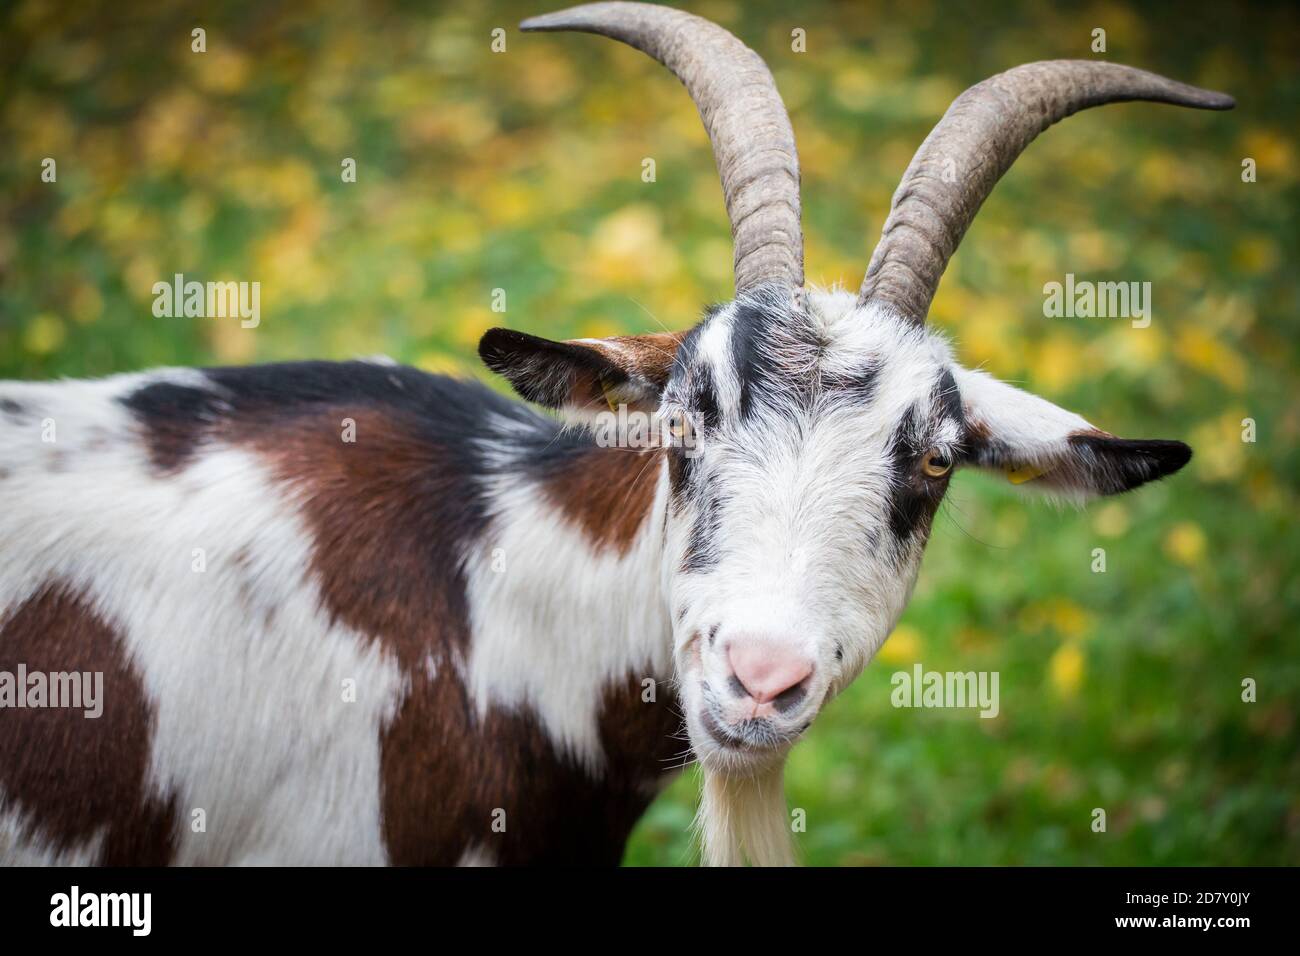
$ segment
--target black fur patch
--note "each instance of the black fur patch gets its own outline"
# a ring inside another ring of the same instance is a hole
[[[758,402],[770,403],[771,398],[779,393],[782,401],[795,401],[807,405],[811,400],[815,362],[820,350],[820,344],[806,316],[786,310],[763,308],[742,302],[737,304],[732,320],[730,342],[731,358],[740,383],[739,413],[742,419],[749,416]]]
[[[682,571],[697,573],[706,571],[716,566],[717,556],[712,544],[720,530],[720,503],[715,492],[709,487],[700,487],[693,459],[687,457],[680,448],[672,448],[669,453],[669,475],[674,511],[679,516],[685,515],[694,503],[696,513],[688,534],[686,551],[683,557]]]
[[[698,512],[689,532],[686,552],[683,558],[682,571],[689,573],[702,573],[715,568],[719,560],[713,544],[720,531],[720,505],[715,495],[707,493],[700,498]]]
[[[950,370],[945,369],[940,376],[936,385],[934,396],[934,404],[939,413],[943,418],[955,421],[965,430],[965,419],[961,394],[954,378]]]
[[[520,395],[526,399],[551,408],[559,408],[573,401],[577,375],[587,374],[613,388],[628,382],[628,374],[595,349],[551,340],[510,329],[494,328],[485,333],[479,344],[479,356],[488,368],[506,378]]]
[[[823,376],[822,383],[823,388],[841,395],[856,404],[867,405],[874,399],[879,383],[880,366],[879,362],[871,362],[863,368],[853,373]]]
[[[200,443],[221,414],[229,409],[216,394],[208,390],[166,382],[158,382],[141,387],[120,400],[143,426],[151,463],[159,472],[169,474],[178,471],[190,461]]]
[[[717,430],[720,420],[720,412],[716,388],[711,369],[705,365],[694,370],[689,407],[694,414],[699,427],[707,431]]]
[[[12,422],[16,424],[23,424],[27,417],[27,409],[22,403],[10,398],[0,398],[0,413],[2,413]]]
[[[511,435],[521,434],[525,447],[547,448],[560,430],[555,422],[476,383],[429,374],[410,367],[357,361],[345,362],[312,361],[203,369],[212,389],[155,381],[119,399],[145,429],[152,461],[160,471],[171,473],[187,466],[202,442],[219,434],[222,440],[235,444],[259,431],[297,423],[325,429],[341,439],[342,419],[364,410],[375,410],[399,419],[417,435],[447,452],[458,475],[481,474],[488,467],[476,450],[475,439],[490,438],[502,420],[512,423]]]
[[[1149,481],[1161,478],[1179,471],[1192,458],[1192,449],[1182,442],[1167,440],[1131,440],[1096,434],[1081,433],[1069,436],[1069,444],[1077,460],[1067,467],[1078,473],[1080,482],[1102,494],[1113,494],[1131,490]]]
[[[925,475],[919,468],[920,461],[927,448],[924,442],[924,422],[917,406],[911,406],[897,426],[891,440],[890,449],[892,484],[889,505],[890,528],[896,540],[902,545],[918,534],[926,535],[947,485],[947,478],[937,479]]]
[[[891,438],[890,449],[892,484],[889,519],[892,532],[898,541],[906,541],[920,525],[923,513],[923,501],[915,480],[916,464],[922,452],[915,437],[919,422],[919,413],[914,405],[908,409]]]

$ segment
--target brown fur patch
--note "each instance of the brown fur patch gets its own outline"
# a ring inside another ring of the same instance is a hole
[[[381,736],[382,826],[391,861],[400,865],[452,865],[469,849],[481,846],[497,863],[618,863],[630,831],[652,798],[654,782],[684,745],[673,737],[681,723],[663,675],[629,675],[627,685],[606,688],[600,726],[607,760],[592,772],[556,749],[530,710],[491,708],[481,718],[456,673],[470,639],[466,586],[458,547],[482,539],[486,518],[476,510],[450,448],[438,445],[402,415],[379,409],[322,408],[281,427],[244,432],[297,494],[314,535],[314,569],[329,611],[342,622],[382,643],[400,662],[410,690]],[[601,448],[599,455],[581,455],[563,471],[587,490],[561,507],[597,540],[625,548],[645,519],[658,471],[643,455]],[[640,679],[659,676],[658,703],[640,702]],[[356,420],[356,444],[341,442],[337,422],[345,416]],[[493,832],[494,810],[504,810],[505,832]],[[425,666],[431,657],[436,677]]]
[[[155,717],[141,679],[131,664],[121,637],[97,615],[85,598],[59,582],[46,583],[0,624],[0,670],[15,674],[22,663],[31,672],[103,672],[102,715],[90,720],[81,709],[48,707],[0,710],[0,786],[59,852],[81,848],[101,830],[106,831],[99,862],[105,865],[164,865],[172,858],[178,816],[174,799],[163,801],[150,792],[147,776]]]
[[[616,549],[625,554],[644,525],[652,506],[666,453],[659,449],[643,452],[626,449],[596,447],[585,453],[575,455],[545,481],[544,487],[547,497],[598,546]]]
[[[248,436],[300,500],[313,532],[314,570],[332,615],[347,626],[383,640],[407,671],[421,666],[430,650],[445,650],[438,638],[461,650],[467,645],[467,631],[445,628],[444,622],[467,620],[465,585],[457,549],[460,538],[481,531],[482,519],[472,513],[459,475],[450,463],[448,450],[432,444],[399,417],[374,409],[327,409]],[[355,421],[356,442],[343,442],[339,424],[345,417]],[[226,440],[238,439],[233,427]]]
[[[446,667],[433,679],[421,675],[383,739],[382,759],[384,835],[392,862],[397,865],[452,865],[470,848],[481,848],[498,865],[547,864],[618,865],[629,833],[654,796],[654,779],[670,769],[669,759],[684,746],[671,736],[679,724],[665,683],[660,682],[657,703],[642,703],[640,676],[606,688],[599,722],[607,762],[591,772],[555,749],[531,712],[490,708],[481,721],[460,680]]]
[[[637,374],[662,390],[668,384],[677,351],[685,334],[664,332],[633,336],[616,336],[608,340],[615,348],[600,350],[616,364],[634,370]]]

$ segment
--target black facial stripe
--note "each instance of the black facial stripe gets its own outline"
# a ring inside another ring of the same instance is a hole
[[[674,513],[691,521],[681,570],[688,573],[708,571],[716,565],[718,560],[714,544],[720,528],[720,502],[712,487],[701,485],[699,472],[693,460],[680,447],[669,450],[669,475]]]
[[[668,449],[669,483],[675,511],[679,514],[690,500],[690,488],[693,483],[695,468],[695,459],[688,457],[682,447],[674,446]]]
[[[920,406],[914,405],[906,412],[891,438],[890,451],[892,482],[889,504],[890,527],[897,541],[902,545],[918,534],[926,535],[946,487],[946,479],[938,480],[924,475],[917,465],[927,449]]]
[[[962,447],[959,457],[960,463],[983,467],[994,468],[1009,460],[1012,453],[1010,447],[1000,440],[992,436],[984,423],[965,417]]]
[[[696,496],[697,512],[689,533],[686,551],[683,558],[682,571],[688,573],[698,573],[710,570],[718,564],[718,556],[714,545],[720,530],[720,503],[716,495],[706,490],[703,494]]]
[[[707,365],[702,365],[695,370],[690,407],[696,415],[699,426],[706,430],[716,430],[720,420],[720,413],[716,388],[712,371]]]
[[[935,387],[934,396],[934,401],[936,412],[941,418],[954,420],[965,429],[965,419],[960,391],[950,370],[945,369],[939,377]]]
[[[740,400],[739,411],[742,419],[748,417],[752,409],[754,390],[774,376],[775,372],[760,345],[763,328],[766,324],[765,316],[758,309],[747,307],[737,307],[731,328],[730,345],[733,368],[740,385]]]
[[[889,454],[891,462],[892,482],[889,513],[890,526],[896,539],[901,542],[907,540],[920,525],[923,512],[922,501],[914,482],[915,463],[921,452],[916,436],[919,414],[917,407],[913,405],[908,409],[891,437]]]
[[[812,394],[812,378],[810,374],[820,350],[820,344],[810,323],[804,314],[741,303],[734,310],[730,333],[730,353],[740,388],[739,412],[742,419],[748,417],[756,403],[775,392],[779,382],[782,399],[794,398],[809,404]],[[789,356],[788,365],[779,360],[777,356]]]
[[[840,394],[855,404],[868,404],[874,399],[879,382],[881,366],[878,361],[871,361],[862,369],[848,373],[823,376],[822,387],[828,391]]]

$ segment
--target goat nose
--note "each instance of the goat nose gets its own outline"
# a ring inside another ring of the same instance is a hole
[[[751,640],[732,641],[728,648],[728,659],[733,675],[747,694],[758,704],[772,701],[802,684],[813,672],[813,662],[793,649],[771,641]]]

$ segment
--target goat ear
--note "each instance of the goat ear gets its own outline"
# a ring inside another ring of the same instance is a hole
[[[969,439],[964,457],[968,463],[1002,472],[1013,484],[1023,484],[1065,497],[1080,499],[1123,492],[1178,471],[1191,459],[1192,449],[1179,441],[1121,439],[1099,430],[1079,416],[1041,398],[1001,382],[982,372],[953,368],[954,377],[960,390]]]
[[[555,341],[508,329],[492,328],[481,339],[478,353],[488,368],[504,376],[524,399],[575,415],[588,415],[623,404],[647,412],[658,406],[660,396],[669,379],[681,336],[669,333],[594,339]]]

